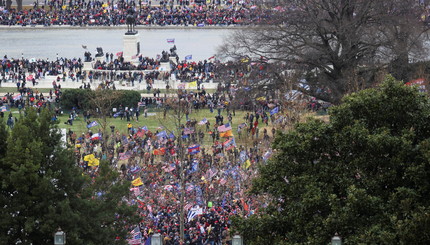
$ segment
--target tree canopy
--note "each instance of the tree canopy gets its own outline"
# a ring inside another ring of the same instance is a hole
[[[73,152],[63,148],[60,142],[60,135],[55,121],[51,121],[52,115],[48,110],[44,110],[38,115],[35,110],[29,109],[26,116],[21,117],[10,132],[6,130],[3,122],[0,123],[0,164],[1,185],[0,202],[1,211],[0,226],[0,240],[6,244],[53,244],[53,234],[59,227],[67,233],[67,241],[71,244],[114,244],[117,237],[121,238],[117,244],[124,244],[128,225],[130,221],[135,221],[134,211],[135,207],[126,205],[122,200],[128,196],[130,183],[120,182],[117,174],[105,163],[100,164],[99,176],[92,179],[88,176],[83,174],[75,162]]]
[[[242,233],[249,244],[327,244],[335,233],[339,234],[345,244],[430,244],[430,216],[430,117],[430,99],[425,95],[418,92],[416,88],[407,87],[389,76],[383,84],[376,88],[364,90],[346,97],[342,104],[332,109],[329,123],[313,120],[300,124],[290,132],[278,134],[273,145],[277,153],[267,164],[260,167],[260,175],[254,182],[252,191],[261,195],[267,195],[270,200],[268,207],[259,214],[248,219],[237,219],[234,223],[237,230]]]

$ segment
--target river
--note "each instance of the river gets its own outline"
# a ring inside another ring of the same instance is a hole
[[[94,56],[97,47],[102,47],[103,51],[115,54],[123,50],[123,35],[125,31],[123,28],[91,28],[87,29],[67,28],[25,28],[0,28],[0,54],[2,58],[5,55],[16,58],[32,58],[55,59],[57,56],[71,58],[82,58],[85,51],[82,46],[83,44]],[[217,47],[221,46],[223,39],[233,30],[229,29],[213,28],[214,29],[185,28],[171,28],[167,29],[159,28],[152,29],[148,28],[139,29],[141,52],[143,56],[154,57],[159,54],[164,50],[168,51],[174,44],[167,43],[167,39],[175,39],[175,44],[177,48],[177,53],[182,61],[186,55],[192,55],[192,60],[196,61],[207,59],[215,54]]]

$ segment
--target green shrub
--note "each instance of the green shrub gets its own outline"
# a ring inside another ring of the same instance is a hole
[[[68,89],[63,92],[61,99],[61,105],[63,109],[69,110],[74,107],[81,110],[87,110],[96,109],[91,105],[90,98],[95,96],[95,92],[91,90],[81,89]],[[106,90],[102,93],[118,93],[118,98],[112,106],[118,108],[120,104],[126,107],[136,107],[138,102],[140,101],[141,97],[140,93],[138,91],[122,90],[115,90],[117,91],[110,90]]]
[[[84,89],[68,89],[63,92],[61,98],[61,104],[62,108],[69,110],[75,107],[82,110],[82,109],[86,110],[91,108],[90,107],[89,99],[94,93],[93,91]]]

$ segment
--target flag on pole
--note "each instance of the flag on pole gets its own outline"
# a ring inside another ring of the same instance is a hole
[[[186,57],[185,55],[185,60],[191,60],[192,59],[192,55],[187,55]]]
[[[184,129],[183,133],[186,135],[195,133],[194,132],[194,129],[192,128],[184,128]]]
[[[203,119],[197,124],[201,125],[205,125],[207,123],[207,119],[205,118]]]
[[[14,96],[13,95],[13,99],[14,101],[22,99],[21,98],[21,94],[18,94]]]
[[[167,43],[175,43],[175,39],[174,38],[172,39],[167,39]]]
[[[248,169],[251,165],[251,163],[249,159],[247,159],[244,163],[243,167],[244,169]]]
[[[91,140],[100,140],[101,138],[101,134],[97,133],[95,135],[94,133],[91,137]]]
[[[160,132],[156,135],[156,136],[160,138],[162,137],[167,138],[168,138],[167,132],[164,130]]]
[[[200,152],[200,145],[196,144],[193,145],[192,144],[189,148],[188,146],[188,151],[190,155],[196,154]]]
[[[188,83],[188,87],[189,89],[193,89],[197,88],[197,81],[192,81],[194,82],[190,82]]]
[[[273,115],[279,112],[279,107],[276,107],[270,111],[270,115]]]
[[[0,109],[1,112],[6,112],[10,111],[10,109],[8,105],[3,105],[5,106],[1,106]]]
[[[221,132],[225,132],[231,130],[232,130],[232,128],[230,124],[231,123],[227,123],[223,125],[218,127],[218,131]]]
[[[87,125],[87,128],[92,128],[90,127],[98,126],[99,125],[97,121],[94,121],[92,122]]]
[[[135,179],[131,182],[133,186],[139,186],[143,185],[143,183],[140,177],[139,177]]]
[[[220,132],[219,136],[224,138],[227,137],[232,137],[233,135],[231,130],[229,130],[225,132]]]

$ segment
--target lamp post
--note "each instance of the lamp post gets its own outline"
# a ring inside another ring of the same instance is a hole
[[[332,237],[331,241],[331,245],[342,245],[342,240],[340,236],[339,237],[337,233],[334,234],[336,235]]]
[[[239,235],[237,234],[233,236],[232,241],[232,245],[243,245],[243,238]]]
[[[163,243],[163,239],[161,235],[162,234],[157,233],[153,235],[152,234],[151,241],[151,245],[162,245]]]
[[[61,228],[58,228],[58,230],[54,235],[54,245],[65,245],[66,243],[66,233],[61,230]]]

